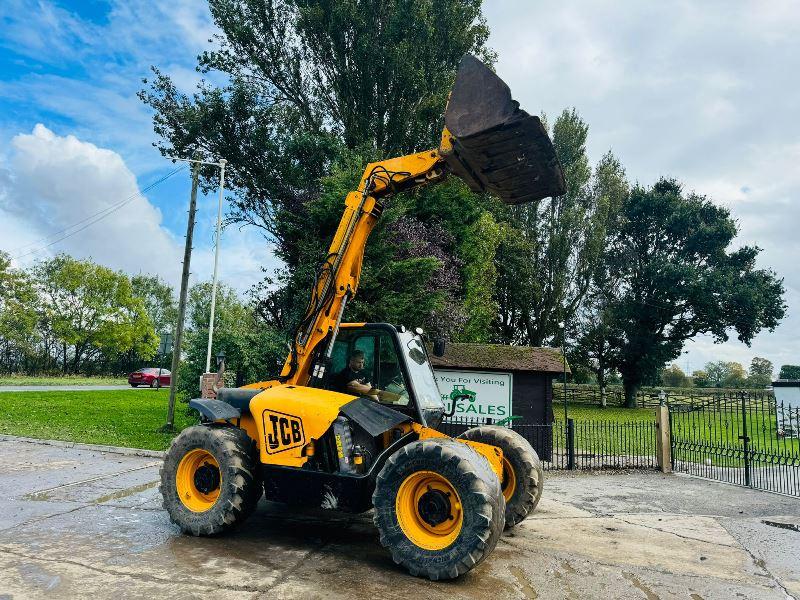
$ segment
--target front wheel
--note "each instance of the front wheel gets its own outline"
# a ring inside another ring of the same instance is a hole
[[[493,550],[503,530],[505,507],[499,481],[486,460],[468,446],[450,439],[443,438],[412,442],[390,457],[378,476],[373,497],[375,509],[374,522],[379,532],[381,544],[391,552],[393,560],[404,567],[413,575],[420,575],[435,580],[455,578],[475,567]]]
[[[502,489],[506,504],[505,524],[507,528],[513,527],[525,519],[537,506],[541,497],[543,488],[543,472],[540,460],[536,452],[528,441],[513,430],[500,426],[486,425],[470,429],[461,434],[459,438],[487,444],[498,447],[503,451],[503,468]]]
[[[161,471],[161,482],[160,489],[163,499],[163,506],[167,511],[171,520],[185,532],[197,536],[215,535],[231,529],[246,519],[254,510],[261,496],[262,490],[258,469],[258,459],[255,443],[244,430],[232,427],[211,427],[202,425],[188,428],[174,439],[166,455]]]

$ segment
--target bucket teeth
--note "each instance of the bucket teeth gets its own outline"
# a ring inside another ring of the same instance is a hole
[[[445,159],[452,172],[464,180],[473,191],[492,193],[509,205],[529,202],[563,194],[566,190],[563,173],[551,141],[539,118],[528,114],[512,98],[509,88],[502,80],[475,57],[468,55],[462,59],[445,115],[445,124],[451,136],[452,149],[445,153]]]

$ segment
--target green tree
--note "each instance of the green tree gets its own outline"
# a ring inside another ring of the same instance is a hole
[[[735,362],[728,362],[729,371],[728,375],[723,382],[723,387],[730,388],[741,388],[747,386],[747,372],[741,363]]]
[[[154,125],[163,154],[226,156],[233,196],[229,221],[259,227],[274,241],[277,255],[287,265],[262,285],[258,313],[278,327],[290,328],[307,301],[309,288],[341,216],[344,194],[355,186],[367,161],[438,145],[446,99],[462,55],[470,51],[491,62],[493,54],[484,46],[489,33],[481,13],[481,0],[408,0],[333,2],[322,0],[210,0],[211,13],[219,30],[214,49],[200,56],[200,69],[226,79],[223,88],[202,83],[192,98],[180,93],[168,77],[159,72],[139,97],[154,109]],[[484,211],[472,209],[478,200],[459,181],[396,198],[371,236],[357,300],[349,304],[346,319],[368,314],[455,333],[467,322],[460,298],[468,294],[470,303],[486,307],[485,296],[475,280],[480,268],[456,257],[468,234],[461,231],[472,226]],[[468,327],[471,337],[480,336],[485,317],[478,317]],[[201,171],[206,185],[215,185],[217,172],[212,168]]]
[[[177,321],[177,305],[172,287],[156,275],[148,275],[140,274],[132,277],[131,282],[134,295],[142,299],[148,315],[153,323],[155,330],[159,336],[164,333],[171,333]]]
[[[251,306],[242,302],[234,290],[221,282],[217,291],[214,333],[212,349],[212,369],[216,367],[215,357],[221,352],[225,353],[226,372],[232,375],[234,384],[239,385],[270,379],[278,375],[287,353],[285,335],[278,333],[261,319]],[[190,290],[187,311],[186,335],[184,348],[185,358],[179,371],[178,386],[184,398],[196,397],[199,391],[199,380],[205,369],[210,312],[211,282],[203,282],[193,285]]]
[[[730,329],[736,330],[739,341],[749,344],[755,334],[762,329],[773,330],[785,314],[783,282],[771,270],[756,269],[755,260],[760,250],[756,247],[745,246],[733,251],[727,249],[737,234],[737,227],[728,210],[694,194],[684,195],[680,185],[673,180],[662,179],[651,188],[636,186],[623,204],[620,222],[607,255],[608,267],[618,281],[612,308],[614,321],[624,335],[617,366],[623,378],[627,406],[634,406],[637,389],[665,363],[679,356],[685,341],[701,333],[711,334],[717,343],[727,341]]]
[[[723,387],[725,382],[731,376],[731,363],[724,361],[718,361],[714,362],[710,362],[705,365],[705,371],[707,374],[709,384],[713,387]]]
[[[284,229],[283,217],[292,215],[302,221],[307,200],[317,195],[319,178],[326,174],[341,145],[380,157],[422,149],[438,142],[444,105],[461,56],[468,51],[492,58],[484,43],[489,35],[477,0],[445,0],[434,5],[426,0],[393,0],[377,3],[370,0],[337,3],[320,0],[210,0],[211,14],[220,32],[214,41],[217,48],[200,56],[200,70],[222,74],[229,83],[219,88],[202,83],[192,99],[180,93],[168,77],[156,71],[155,80],[139,96],[155,110],[154,124],[163,154],[225,156],[229,162],[230,183],[235,192],[232,220],[259,226],[277,239],[279,253],[291,268],[296,267],[295,240]],[[202,173],[212,185],[217,173],[210,169]]]
[[[781,379],[792,379],[790,380],[800,379],[800,365],[782,365],[780,370],[779,377]]]
[[[60,255],[38,263],[32,268],[41,300],[40,319],[64,345],[63,364],[64,371],[80,372],[83,361],[91,359],[102,351],[109,353],[120,353],[132,350],[146,359],[154,354],[158,343],[157,338],[143,301],[134,295],[130,280],[127,276],[86,260],[78,260],[65,255]],[[71,347],[71,366],[68,366],[66,347]]]
[[[691,378],[687,376],[677,364],[674,363],[661,371],[661,381],[664,386],[681,388],[686,387],[691,387],[693,383]]]
[[[489,212],[484,212],[470,228],[461,245],[460,255],[464,262],[464,286],[465,290],[464,311],[467,316],[463,328],[453,336],[454,341],[481,343],[490,342],[490,328],[497,315],[498,307],[495,292],[498,274],[495,259],[497,249],[502,239],[503,231]]]
[[[704,370],[697,370],[692,373],[692,380],[695,387],[702,388],[711,387],[711,381],[708,373]]]
[[[572,322],[591,285],[604,249],[607,235],[628,189],[623,167],[611,153],[606,154],[593,170],[590,166],[586,146],[588,127],[574,108],[562,112],[552,127],[552,140],[564,171],[568,190],[563,196],[541,203],[532,203],[511,208],[509,218],[511,225],[499,251],[499,312],[497,334],[502,342],[541,346],[557,337],[560,322]]]
[[[742,365],[738,362],[722,361],[710,362],[705,365],[709,383],[712,387],[723,388],[739,388],[744,387],[747,383],[747,373]]]
[[[606,407],[606,387],[609,375],[617,361],[618,350],[620,343],[620,333],[613,322],[611,314],[608,309],[608,296],[602,286],[607,279],[607,275],[599,272],[595,277],[594,284],[589,293],[584,304],[576,338],[576,349],[574,353],[577,365],[587,368],[594,374],[601,392],[601,405]]]
[[[38,336],[36,330],[37,317],[36,308],[38,299],[32,281],[26,272],[13,268],[7,254],[0,252],[0,370],[11,371],[24,369],[26,359],[32,352]]]
[[[772,362],[765,358],[759,357],[754,357],[751,361],[747,380],[748,386],[756,388],[762,388],[771,384],[773,377],[773,372],[774,368]]]

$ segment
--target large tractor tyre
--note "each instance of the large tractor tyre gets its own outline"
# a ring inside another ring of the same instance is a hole
[[[542,494],[544,477],[540,459],[528,441],[513,430],[499,426],[486,425],[470,429],[461,434],[459,438],[483,443],[499,447],[503,452],[503,475],[501,486],[506,504],[505,527],[510,528],[524,520],[537,506]]]
[[[446,438],[413,442],[402,448],[390,457],[377,477],[373,500],[375,509],[374,522],[379,532],[381,544],[390,551],[394,561],[416,576],[425,576],[432,580],[449,579],[460,576],[480,563],[495,547],[504,527],[505,507],[499,481],[486,460],[467,445]]]
[[[255,443],[244,430],[232,427],[214,427],[201,425],[188,428],[174,439],[167,453],[160,473],[161,479],[160,489],[163,499],[163,506],[167,511],[172,522],[178,525],[183,532],[197,536],[210,536],[229,531],[242,522],[253,512],[262,494],[258,455]]]

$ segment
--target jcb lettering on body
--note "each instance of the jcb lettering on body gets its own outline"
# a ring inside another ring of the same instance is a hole
[[[273,454],[282,452],[305,445],[305,440],[302,419],[296,416],[269,410],[265,410],[262,414],[265,438],[265,447],[268,454]]]

